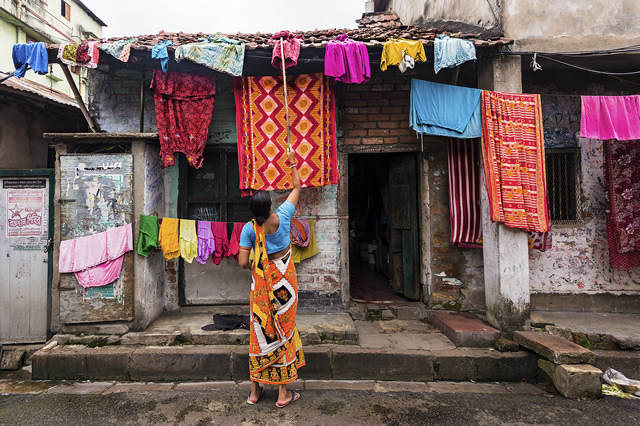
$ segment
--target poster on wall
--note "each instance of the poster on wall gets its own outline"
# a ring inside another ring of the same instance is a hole
[[[5,189],[6,195],[6,238],[33,237],[40,237],[43,233],[43,225],[44,205],[46,198],[45,189],[30,189],[23,188],[19,189]]]

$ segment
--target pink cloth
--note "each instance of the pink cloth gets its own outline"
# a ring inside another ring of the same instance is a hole
[[[120,275],[124,258],[124,255],[116,259],[85,270],[74,273],[79,283],[83,288],[104,286],[116,280]]]
[[[107,231],[71,240],[61,241],[60,246],[59,269],[59,273],[66,273],[82,271],[87,269],[121,257],[124,253],[133,249],[132,227],[131,223],[123,226],[108,229]]]
[[[285,30],[286,31],[281,31],[273,35],[269,42],[274,44],[271,63],[275,68],[282,69],[282,52],[280,39],[282,38],[284,44],[283,48],[284,52],[285,68],[296,65],[300,52],[300,47],[302,43],[303,37],[302,35],[297,35]]]
[[[580,135],[583,138],[606,140],[612,139],[621,140],[633,140],[640,139],[640,95],[634,95],[632,96],[582,96],[581,126]]]
[[[325,51],[325,75],[335,77],[337,81],[360,84],[369,81],[371,77],[370,63],[367,49],[365,43],[356,41],[349,40],[347,35],[342,35],[327,43]]]
[[[212,261],[217,265],[219,265],[223,257],[227,257],[229,249],[229,243],[227,231],[227,224],[224,222],[211,222],[211,228],[212,234],[215,240],[215,251],[212,256]]]
[[[240,239],[241,233],[245,223],[233,223],[233,229],[229,243],[229,247],[227,257],[233,257],[238,262],[238,258],[240,246]]]
[[[79,283],[84,288],[101,286],[111,283],[119,277],[123,261],[123,255],[127,252],[133,250],[132,225],[129,224],[115,228],[111,228],[104,232],[71,240],[65,240],[60,243],[59,273],[69,273],[74,272]]]
[[[205,264],[209,257],[215,253],[216,244],[215,243],[215,239],[212,232],[211,222],[207,221],[198,221],[197,224],[198,253],[196,259],[200,264]]]

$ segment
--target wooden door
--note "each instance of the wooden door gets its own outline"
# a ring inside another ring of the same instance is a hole
[[[109,228],[125,225],[133,221],[133,154],[71,154],[60,156],[61,232],[61,240],[67,240],[82,237],[105,231]],[[133,252],[129,252],[124,255],[124,260],[120,277],[113,283],[100,287],[88,288],[83,299],[83,289],[78,283],[74,274],[60,274],[60,319],[62,323],[84,323],[93,322],[128,321],[133,319]]]
[[[50,216],[52,195],[50,190],[53,180],[53,171],[4,171],[0,177],[0,343],[28,343],[43,342],[47,340],[50,286],[52,259],[48,241],[51,237]]]
[[[418,211],[418,197],[416,163],[416,158],[414,154],[400,154],[391,158],[389,164],[389,181],[391,204],[391,241],[392,263],[394,287],[402,293],[408,299],[420,300],[419,269],[420,252],[419,247]]]

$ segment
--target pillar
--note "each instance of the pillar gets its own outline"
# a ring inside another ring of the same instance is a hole
[[[528,243],[526,231],[508,227],[490,220],[490,208],[483,173],[481,171],[481,193],[485,297],[488,321],[495,327],[504,330],[522,329],[530,318],[530,297]],[[486,57],[479,61],[479,88],[496,91],[516,93],[522,93],[521,60],[519,56]]]

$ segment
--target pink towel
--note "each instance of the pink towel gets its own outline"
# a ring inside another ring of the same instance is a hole
[[[229,244],[227,230],[227,226],[226,222],[211,222],[211,229],[213,236],[215,240],[215,251],[212,256],[212,261],[217,265],[219,265],[223,257],[227,257],[229,249]]]
[[[604,140],[614,139],[619,140],[633,140],[640,139],[640,96],[636,95],[632,96],[582,96],[581,128],[580,132],[580,136],[584,138]]]
[[[79,283],[84,288],[102,286],[115,281],[120,275],[124,253],[133,250],[132,225],[128,224],[120,227],[111,228],[104,232],[71,240],[65,240],[60,243],[59,273],[69,273],[74,272]]]

